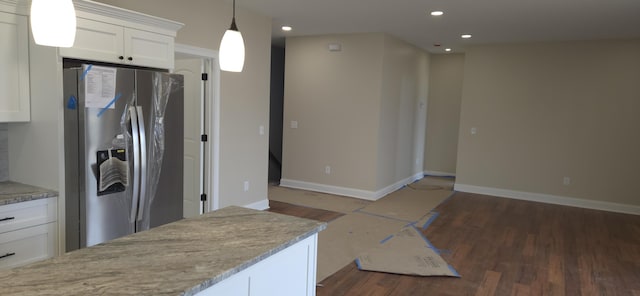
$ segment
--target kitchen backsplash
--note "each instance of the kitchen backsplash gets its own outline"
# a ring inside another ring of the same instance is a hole
[[[9,181],[9,172],[8,151],[8,127],[6,123],[0,123],[0,181]]]

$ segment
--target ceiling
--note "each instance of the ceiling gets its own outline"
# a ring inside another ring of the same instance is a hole
[[[473,44],[511,43],[549,41],[631,38],[640,37],[640,0],[237,0],[237,5],[263,15],[269,16],[273,18],[272,36],[275,43],[284,44],[284,36],[301,36],[327,34],[375,32],[387,33],[433,53],[444,52],[445,47],[451,48],[453,52],[463,52],[466,46]],[[440,10],[445,14],[437,17],[430,16],[429,11]],[[290,25],[294,30],[285,33],[280,29],[282,25]],[[459,35],[469,33],[474,37],[462,40]],[[241,19],[237,19],[241,30]]]

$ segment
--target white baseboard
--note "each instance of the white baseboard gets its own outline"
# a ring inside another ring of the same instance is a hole
[[[243,207],[258,210],[265,210],[269,209],[269,200],[267,199],[266,199],[256,202],[243,206]]]
[[[451,173],[438,171],[431,171],[425,170],[424,173],[424,175],[435,176],[451,177],[455,177],[456,175],[455,173]]]
[[[455,183],[454,190],[456,191],[480,194],[502,197],[530,201],[569,206],[613,212],[629,214],[640,215],[640,206],[622,204],[600,201],[544,194],[511,190]]]
[[[371,191],[323,184],[287,179],[280,179],[280,186],[285,187],[306,190],[351,197],[374,201],[380,199],[388,194],[397,190],[410,183],[423,178],[422,172],[415,175],[399,181],[380,190],[376,191]]]

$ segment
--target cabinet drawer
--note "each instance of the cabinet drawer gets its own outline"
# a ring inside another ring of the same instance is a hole
[[[48,198],[0,206],[0,234],[6,232],[24,228],[56,221],[57,211],[57,199],[55,198]]]
[[[23,229],[0,234],[0,269],[5,269],[27,264],[53,257],[55,249],[56,223],[50,223],[42,225],[36,226]]]

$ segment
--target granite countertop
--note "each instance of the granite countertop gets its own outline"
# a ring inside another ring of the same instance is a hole
[[[58,192],[38,187],[20,183],[11,181],[0,182],[0,206],[10,204],[27,201],[46,198],[58,196]]]
[[[259,211],[238,207],[229,207],[195,218],[182,220],[91,247],[74,251],[52,259],[0,272],[0,295],[193,295],[289,246],[326,228],[326,223],[268,212]]]

